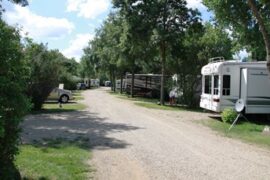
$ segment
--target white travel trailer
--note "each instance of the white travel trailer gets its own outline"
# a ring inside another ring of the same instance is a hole
[[[244,62],[232,60],[228,61],[225,61],[224,58],[212,59],[212,62],[204,66],[201,71],[202,75],[202,93],[200,103],[200,107],[206,109],[216,112],[222,112],[225,108],[229,107],[234,108],[235,104],[238,99],[242,99],[244,101],[245,109],[245,113],[250,114],[270,114],[270,81],[268,73],[266,66],[266,62]]]
[[[116,79],[116,83],[115,86],[116,84],[116,89],[119,90],[121,89],[121,81],[119,78],[117,81]],[[123,90],[126,86],[126,79],[123,79],[122,82],[122,88]]]
[[[100,85],[100,80],[98,79],[91,79],[90,82],[90,86],[93,87],[99,87]]]

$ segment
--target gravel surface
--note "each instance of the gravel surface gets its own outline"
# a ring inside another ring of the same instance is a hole
[[[96,168],[95,179],[103,180],[152,179],[222,179],[270,179],[270,151],[229,138],[223,137],[214,132],[208,128],[196,122],[208,119],[208,114],[183,111],[167,111],[148,109],[134,105],[131,101],[120,99],[107,93],[105,89],[101,89],[85,91],[84,94],[85,98],[84,103],[90,106],[84,111],[51,115],[39,115],[29,116],[24,123],[23,141],[26,142],[47,138],[63,137],[73,139],[79,137],[88,138],[87,142],[93,151],[93,159],[88,162]]]

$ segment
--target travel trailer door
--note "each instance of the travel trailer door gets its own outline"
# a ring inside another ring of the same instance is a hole
[[[210,110],[212,110],[212,92],[213,86],[212,79],[212,75],[208,74],[210,75],[203,75],[202,82],[203,80],[202,85],[203,85],[202,88],[202,93],[200,103],[200,107]]]

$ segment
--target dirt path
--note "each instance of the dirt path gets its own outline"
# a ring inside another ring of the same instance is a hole
[[[29,117],[24,126],[25,131],[24,136],[24,141],[40,138],[57,137],[66,137],[73,138],[80,136],[89,138],[89,144],[93,150],[93,158],[90,163],[94,165],[97,170],[95,175],[95,179],[103,180],[150,179],[222,179],[270,179],[270,151],[224,137],[218,135],[206,127],[194,122],[204,120],[208,118],[206,114],[182,111],[177,112],[146,109],[135,105],[129,101],[123,100],[108,94],[104,89],[97,89],[84,92],[85,102],[89,107],[86,111],[77,112],[54,115],[43,115],[42,120],[34,116]]]
[[[190,121],[193,120],[203,120],[208,118],[206,114],[187,112],[179,112],[163,111],[147,109],[135,106],[131,102],[119,99],[110,95],[102,90],[95,90],[85,92],[86,101],[89,106],[89,111],[96,113],[110,123],[117,124],[122,124],[126,126],[135,127],[134,129],[110,132],[106,136],[122,142],[126,146],[106,149],[105,150],[95,149],[93,161],[97,168],[96,179],[184,179],[269,179],[270,175],[270,153],[265,150],[217,135],[207,128]]]

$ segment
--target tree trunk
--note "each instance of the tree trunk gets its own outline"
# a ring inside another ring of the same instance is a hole
[[[165,78],[165,69],[166,53],[166,49],[165,45],[166,46],[164,41],[163,42],[162,41],[160,46],[161,60],[161,81],[160,96],[160,104],[163,105],[165,104],[164,99],[164,94]]]
[[[113,91],[116,92],[116,82],[115,75],[115,71],[113,69]]]
[[[132,76],[131,89],[131,96],[133,99],[134,95],[134,81],[135,77],[134,68],[132,68]]]
[[[267,57],[266,55],[267,62],[267,66],[269,73],[270,71],[270,44],[269,35],[266,29],[265,22],[264,24],[263,19],[260,13],[257,8],[256,3],[254,0],[248,0],[248,4],[251,9],[253,14],[258,22],[260,29],[261,33],[262,33],[265,45],[266,51]]]
[[[111,91],[113,91],[113,74],[111,70],[110,71],[110,77],[111,85],[110,83],[111,87]]]
[[[121,77],[120,90],[121,95],[123,92],[123,75],[121,73]]]

